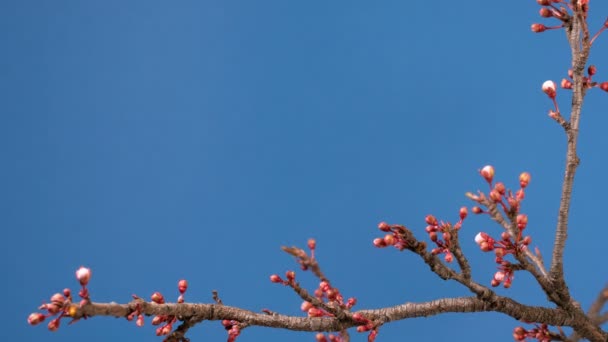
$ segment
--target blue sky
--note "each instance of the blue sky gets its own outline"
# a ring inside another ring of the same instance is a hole
[[[132,293],[147,297],[156,290],[175,301],[177,280],[185,278],[190,282],[187,301],[211,302],[211,290],[217,289],[225,303],[257,311],[266,308],[282,313],[299,315],[300,300],[288,289],[268,282],[268,275],[296,268],[294,261],[278,249],[283,245],[304,245],[309,237],[317,238],[319,260],[336,287],[359,300],[358,308],[372,308],[469,294],[463,287],[440,280],[415,256],[391,249],[377,250],[371,244],[379,220],[405,224],[423,238],[426,213],[455,222],[460,206],[469,204],[463,194],[486,186],[476,171],[485,164],[495,165],[498,179],[514,187],[520,171],[530,171],[533,177],[523,209],[530,217],[528,228],[535,244],[549,258],[563,170],[565,140],[561,128],[545,116],[551,104],[539,87],[545,79],[561,80],[569,66],[569,52],[563,32],[531,34],[529,24],[539,21],[535,0],[512,3],[469,1],[315,1],[106,1],[3,1],[0,5],[1,70],[0,167],[0,220],[5,241],[0,260],[5,279],[0,286],[4,295],[2,338],[32,341],[159,340],[150,325],[140,329],[122,319],[95,318],[49,333],[45,327],[28,327],[25,319],[44,299],[66,287],[77,288],[73,273],[80,264],[93,268],[90,291],[94,301],[128,302]],[[607,137],[605,133],[607,94],[595,89],[588,94],[581,125],[579,170],[565,262],[571,292],[587,307],[608,279],[598,261],[605,259],[603,242],[608,236],[603,224]],[[498,314],[447,315],[401,322],[382,327],[378,341],[419,340],[452,341],[456,335],[471,341],[511,341],[511,331],[519,322]],[[488,285],[495,268],[492,258],[478,250],[472,239],[480,229],[498,235],[499,228],[484,217],[470,217],[460,235],[477,280]],[[247,329],[238,341],[314,341],[314,334],[255,328]],[[511,290],[496,290],[529,304],[546,305],[546,300],[529,276],[518,274]],[[218,322],[205,322],[190,332],[191,341],[222,341],[227,337]],[[608,36],[594,46],[591,62],[598,66],[598,80],[608,80]],[[592,27],[599,28],[608,12],[607,2],[591,2]],[[298,272],[297,278],[311,289],[317,283],[309,274]],[[569,93],[559,90],[558,101],[567,109]],[[353,333],[353,341],[364,341],[367,337]]]

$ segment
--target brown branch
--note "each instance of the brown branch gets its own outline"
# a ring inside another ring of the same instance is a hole
[[[572,88],[573,92],[569,126],[565,128],[567,139],[567,145],[566,164],[556,230],[550,273],[550,277],[556,284],[560,296],[566,300],[571,300],[563,276],[563,254],[567,237],[569,213],[573,186],[576,170],[580,162],[577,152],[577,143],[580,118],[584,96],[586,91],[583,79],[583,75],[589,54],[590,46],[586,21],[581,10],[577,9],[569,21],[565,23],[567,38],[571,47],[573,77],[574,83]]]
[[[157,304],[136,300],[127,304],[107,303],[91,303],[79,308],[73,317],[77,319],[84,317],[103,316],[108,316],[121,318],[138,309],[145,315],[167,315],[176,316],[179,320],[186,321],[189,327],[205,320],[234,320],[256,326],[279,328],[298,331],[321,332],[339,332],[357,325],[353,320],[343,320],[333,317],[316,318],[287,316],[278,314],[274,315],[268,315],[230,306],[214,304],[203,304],[177,303]],[[474,297],[445,298],[422,303],[407,303],[387,308],[357,311],[370,319],[383,323],[417,317],[427,317],[445,313],[496,312],[500,312],[520,320],[530,322],[543,322],[550,325],[561,326],[570,326],[576,329],[585,325],[578,318],[561,309],[554,309],[524,305],[505,297],[495,296],[491,302]],[[581,328],[582,335],[592,341],[605,341],[608,335],[597,335]]]

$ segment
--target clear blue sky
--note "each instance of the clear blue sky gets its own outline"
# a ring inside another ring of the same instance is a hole
[[[44,299],[67,286],[76,289],[74,270],[82,264],[94,270],[90,288],[94,301],[129,302],[132,292],[145,297],[158,290],[175,301],[177,280],[185,277],[190,283],[187,301],[211,302],[211,290],[217,289],[226,304],[299,315],[300,299],[287,288],[270,283],[267,276],[297,268],[292,259],[280,251],[280,245],[304,245],[309,237],[317,238],[319,260],[335,286],[359,300],[358,308],[372,308],[469,294],[463,287],[440,280],[417,257],[391,249],[377,250],[371,245],[379,220],[407,224],[423,239],[426,213],[454,222],[461,206],[470,204],[462,194],[486,187],[476,170],[488,163],[495,165],[498,178],[513,187],[521,170],[533,175],[523,210],[530,215],[529,230],[534,242],[549,259],[563,171],[564,133],[546,115],[551,103],[539,89],[545,79],[562,79],[570,62],[563,32],[531,34],[529,24],[539,21],[537,2],[435,1],[155,1],[4,1],[0,2],[0,157],[0,216],[4,245],[0,252],[3,280],[2,340],[43,341],[160,341],[148,321],[144,328],[113,318],[95,318],[49,333],[44,326],[29,327],[25,319]],[[608,138],[606,134],[608,94],[591,90],[582,117],[579,170],[565,263],[572,293],[587,307],[608,278],[604,270],[606,231],[604,224]],[[401,322],[382,327],[378,341],[415,340],[452,341],[456,335],[471,341],[511,341],[511,331],[519,322],[498,314],[449,315]],[[498,235],[499,228],[484,217],[471,217],[462,230],[463,245],[479,281],[488,285],[495,268],[492,257],[479,251],[472,239],[480,229]],[[314,335],[251,327],[238,341],[314,341]],[[525,303],[545,305],[547,301],[527,275],[517,275],[511,290],[497,289]],[[190,332],[191,341],[223,341],[227,337],[218,322],[205,322]],[[592,51],[592,62],[598,65],[598,80],[608,80],[608,35]],[[608,13],[607,2],[591,1],[593,28],[599,28]],[[316,283],[310,275],[298,272],[298,278],[310,288]],[[567,109],[569,93],[559,90],[558,101]],[[353,341],[364,341],[367,337],[353,333]]]

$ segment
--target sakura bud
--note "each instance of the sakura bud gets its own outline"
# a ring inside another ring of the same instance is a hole
[[[468,211],[467,207],[461,207],[459,212],[459,216],[461,220],[463,220],[467,217]]]
[[[551,3],[551,1],[549,0],[537,0],[537,3],[542,6],[549,6]]]
[[[183,280],[183,279],[178,282],[178,292],[179,290],[180,294],[184,294],[186,291],[188,287],[188,284],[187,280]]]
[[[594,65],[590,65],[592,66],[589,66],[587,71],[589,76],[592,76],[596,74],[597,70],[595,66]]]
[[[572,89],[572,85],[573,85],[571,81],[565,78],[563,78],[560,85],[564,89]]]
[[[436,226],[438,223],[437,219],[432,215],[427,215],[425,218],[426,223],[433,226]]]
[[[522,172],[519,177],[520,187],[522,188],[526,188],[529,183],[531,179],[531,177],[530,173],[526,172]]]
[[[608,82],[601,82],[603,83],[599,84],[599,88],[607,92],[608,92]]]
[[[485,180],[489,183],[491,183],[493,179],[495,172],[494,168],[490,165],[485,165],[480,171],[480,173]]]
[[[310,250],[314,250],[316,247],[316,240],[311,238],[309,240],[308,238],[307,245]]]
[[[387,246],[384,240],[385,239],[379,238],[375,238],[373,241],[374,246],[378,248],[382,248]]]
[[[550,80],[548,80],[544,82],[542,86],[542,90],[546,95],[552,99],[555,99],[556,95],[556,86],[554,82]]]
[[[546,18],[552,17],[553,16],[552,11],[545,7],[544,7],[539,10],[539,12],[540,16]]]
[[[49,322],[47,326],[49,330],[53,332],[57,330],[58,329],[60,325],[60,321],[59,318],[56,318]]]
[[[270,276],[270,281],[274,283],[282,283],[283,281],[281,277],[275,274],[274,274]]]
[[[33,313],[28,316],[28,324],[33,325],[33,326],[38,324],[44,321],[45,319],[45,315],[41,313]]]
[[[88,283],[90,279],[91,275],[91,271],[89,268],[83,267],[81,266],[76,272],[76,277],[82,286],[86,286]]]
[[[537,23],[535,23],[531,25],[531,30],[536,33],[540,33],[546,31],[547,29],[547,27],[545,25]]]
[[[516,221],[518,229],[523,230],[527,225],[528,219],[527,215],[523,214],[519,214],[516,218]]]
[[[163,295],[159,292],[154,292],[151,296],[151,300],[155,303],[159,304],[163,304],[164,303],[164,299]]]
[[[390,225],[387,223],[383,221],[378,224],[378,229],[382,231],[386,232],[390,231]]]

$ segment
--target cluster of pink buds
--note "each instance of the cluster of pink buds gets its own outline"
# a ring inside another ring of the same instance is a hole
[[[550,332],[548,328],[547,324],[535,324],[535,328],[527,330],[522,327],[516,327],[513,332],[513,336],[516,341],[523,341],[527,338],[532,338],[537,340],[540,342],[549,342],[552,340]]]
[[[479,245],[481,250],[485,252],[494,251],[495,255],[495,261],[498,265],[498,270],[494,275],[491,284],[494,288],[502,283],[505,288],[509,288],[511,286],[513,278],[513,267],[511,263],[503,258],[509,254],[515,254],[521,249],[526,247],[531,242],[531,238],[528,236],[523,239],[520,244],[514,244],[509,233],[505,232],[501,233],[501,240],[496,241],[490,236],[483,232],[479,232],[475,238],[475,242]]]
[[[585,18],[589,9],[588,0],[578,0],[572,3],[567,3],[562,0],[536,0],[539,5],[543,7],[539,10],[539,15],[544,18],[554,18],[560,20],[562,23],[556,26],[546,26],[543,24],[537,23],[531,24],[531,29],[533,32],[540,33],[548,30],[564,28],[565,24],[572,16],[574,12],[581,12]],[[558,9],[557,5],[560,4],[567,4],[567,7],[561,6]]]
[[[79,308],[81,308],[90,302],[89,292],[86,286],[88,285],[91,277],[91,270],[81,266],[76,272],[76,277],[80,284],[81,288],[78,294],[81,299],[79,305],[74,304],[70,288],[63,289],[62,293],[56,293],[50,297],[50,303],[44,303],[37,309],[46,311],[46,314],[38,312],[33,313],[28,316],[28,323],[31,325],[38,325],[50,317],[56,317],[50,321],[47,326],[50,331],[55,331],[59,328],[61,319],[65,317],[75,318]],[[70,323],[74,323],[77,319],[73,319]]]
[[[376,341],[375,340],[377,336],[378,332],[377,326],[370,320],[366,318],[366,317],[359,313],[354,313],[352,316],[353,320],[360,324],[357,327],[357,332],[365,332],[369,331],[370,333],[368,336],[368,342]]]
[[[241,332],[240,326],[238,321],[234,320],[222,320],[221,324],[223,325],[225,329],[228,333],[228,342],[234,342]]]
[[[403,240],[404,232],[406,231],[406,227],[397,224],[391,225],[385,222],[380,222],[378,225],[378,229],[382,231],[387,233],[384,237],[380,238],[375,238],[373,241],[374,246],[378,248],[382,248],[392,246],[400,250],[405,249],[408,245],[407,241]]]
[[[508,217],[519,213],[521,203],[525,197],[525,189],[528,185],[531,179],[530,173],[526,172],[521,173],[519,177],[520,188],[515,193],[507,189],[503,182],[499,182],[493,183],[493,179],[495,171],[491,165],[487,165],[480,170],[480,174],[488,183],[490,187],[490,191],[487,196],[482,192],[475,194],[469,192],[465,195],[472,200],[484,206],[493,205],[498,205]],[[476,214],[489,213],[480,207],[476,206],[471,209]]]
[[[316,247],[316,241],[313,239],[309,239],[307,245],[310,250],[310,256],[302,249],[295,247],[283,247],[283,250],[296,257],[297,262],[300,264],[302,270],[309,270],[321,280],[312,295],[300,287],[296,280],[296,273],[288,270],[285,274],[285,279],[276,274],[270,275],[270,281],[279,284],[290,287],[304,300],[299,308],[309,317],[334,317],[340,314],[347,314],[357,303],[357,299],[352,297],[345,300],[339,289],[331,285],[322,273],[317,262],[314,258],[314,254]],[[339,342],[344,341],[342,337],[337,335],[318,333],[315,340],[322,342]],[[370,327],[359,332],[370,331],[368,338],[369,342],[374,340],[377,333],[377,327],[371,325],[371,321],[367,320],[363,323],[356,319],[355,313],[352,318],[363,325]],[[264,310],[265,312],[270,313],[270,311]]]
[[[170,334],[173,329],[173,325],[178,321],[177,317],[168,315],[155,315],[152,320],[152,326],[159,326],[155,332],[157,336],[165,336]],[[137,304],[135,310],[125,318],[130,321],[137,317],[136,321],[136,325],[141,328],[144,324],[144,317],[139,304]],[[184,303],[184,295],[188,287],[188,283],[185,279],[178,282],[178,290],[180,294],[178,298],[178,303]],[[151,301],[156,304],[165,304],[165,297],[159,292],[154,292],[151,296]],[[143,300],[136,295],[131,296],[136,300]]]
[[[341,336],[332,334],[328,334],[326,337],[324,333],[317,333],[315,337],[316,342],[341,342],[344,340]]]
[[[462,207],[459,212],[459,220],[454,226],[448,222],[438,222],[436,218],[432,215],[427,215],[425,219],[427,226],[425,229],[429,236],[431,241],[438,246],[431,251],[432,255],[444,254],[444,258],[446,262],[451,263],[453,260],[453,255],[450,250],[453,244],[452,239],[455,233],[460,229],[465,218],[467,217],[468,211],[466,207]],[[439,237],[438,233],[441,233],[441,240]]]
[[[493,182],[495,171],[493,167],[489,165],[480,170],[480,174],[488,183],[490,187],[490,191],[487,196],[481,192],[476,195],[469,193],[466,195],[483,206],[490,208],[496,207],[501,208],[504,213],[512,222],[512,232],[503,231],[500,240],[495,239],[485,232],[481,232],[476,235],[475,241],[483,252],[495,252],[495,261],[498,265],[498,270],[495,274],[491,282],[491,286],[497,286],[502,283],[505,288],[510,288],[513,278],[513,267],[511,263],[505,259],[505,255],[520,253],[526,249],[531,242],[530,236],[521,237],[528,223],[528,216],[520,212],[521,202],[525,196],[525,189],[529,184],[531,177],[529,173],[525,172],[521,173],[519,177],[520,189],[514,193],[506,188],[502,182]],[[485,210],[477,206],[472,209],[473,212],[478,214],[485,213],[491,215],[501,215],[495,210]]]

